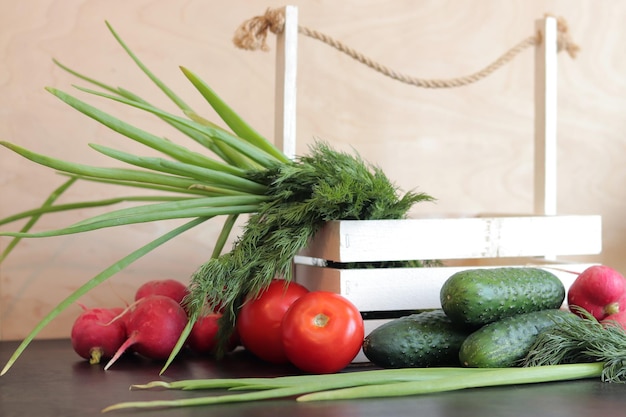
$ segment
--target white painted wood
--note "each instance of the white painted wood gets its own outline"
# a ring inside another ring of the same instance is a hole
[[[508,257],[543,256],[547,254],[564,255],[587,255],[600,253],[602,249],[601,215],[560,215],[556,216],[521,216],[450,218],[432,218],[397,220],[337,221],[326,224],[309,245],[300,255],[340,262],[358,262],[403,260],[493,258]]]
[[[321,290],[337,293],[347,298],[362,312],[408,310],[441,308],[440,297],[440,290],[445,281],[453,274],[460,271],[475,268],[492,268],[497,266],[465,266],[422,268],[388,268],[366,269],[335,269],[296,264],[296,281],[312,290]],[[556,275],[563,283],[566,289],[570,287],[578,273],[592,265],[588,263],[572,264],[551,264],[538,261],[533,266],[548,270]],[[506,266],[522,267],[532,265],[520,263]]]
[[[557,213],[557,75],[557,23],[555,17],[548,17],[536,21],[535,27],[542,41],[535,48],[535,154],[534,167],[534,210],[535,214],[553,215]]]
[[[283,32],[277,35],[276,59],[275,126],[276,145],[292,160],[296,155],[296,107],[297,91],[296,87],[297,73],[298,17],[298,9],[294,6],[285,6],[285,23]]]

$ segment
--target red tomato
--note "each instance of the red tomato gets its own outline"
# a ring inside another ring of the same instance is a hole
[[[300,297],[309,292],[307,288],[294,282],[287,283],[283,280],[276,279],[255,299],[247,300],[240,310],[237,321],[237,327],[241,345],[258,357],[271,363],[287,363],[288,361],[283,349],[280,326],[283,316],[291,304]]]
[[[313,291],[303,296],[293,303],[283,318],[282,327],[283,344],[286,355],[290,362],[301,370],[313,373],[335,373],[350,364],[361,348],[364,337],[364,324],[359,310],[348,300],[340,295],[324,291]]]

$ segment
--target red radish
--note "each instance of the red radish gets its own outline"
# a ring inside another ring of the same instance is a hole
[[[605,327],[611,325],[616,325],[621,327],[626,330],[626,309],[623,309],[623,310],[605,317],[601,322]]]
[[[199,317],[193,326],[187,341],[189,348],[194,352],[200,354],[210,354],[214,353],[217,346],[217,335],[219,328],[219,320],[223,315],[220,313],[212,313],[207,315]],[[230,340],[228,350],[232,350],[239,344],[237,332],[234,332]]]
[[[595,265],[588,268],[581,273],[572,284],[568,291],[568,305],[573,312],[578,313],[572,306],[577,306],[585,310],[598,320],[602,320],[611,315],[619,312],[626,308],[626,279],[617,271],[607,266],[601,265]]]
[[[134,352],[151,359],[160,360],[168,358],[188,321],[187,314],[180,304],[169,297],[161,295],[150,295],[142,298],[133,305],[127,313],[128,316],[126,320],[127,339],[119,348],[104,369],[108,369],[126,350],[132,347]]]
[[[188,293],[188,289],[182,282],[172,279],[165,279],[163,280],[154,280],[146,282],[137,289],[135,296],[135,301],[136,301],[148,295],[161,295],[169,297],[173,299],[180,304],[184,298]]]
[[[219,313],[213,313],[208,315],[199,317],[194,324],[187,340],[187,343],[189,347],[193,352],[203,354],[212,353],[217,344],[216,336],[219,328],[218,321],[221,316]]]
[[[114,309],[97,308],[89,309],[84,308],[84,311],[75,320],[71,330],[71,339],[72,347],[79,356],[89,360],[90,364],[98,364],[102,358],[111,358],[126,339],[126,330],[123,320],[117,318],[119,312]]]

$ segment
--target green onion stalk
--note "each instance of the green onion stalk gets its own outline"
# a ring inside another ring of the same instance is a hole
[[[539,333],[526,356],[516,366],[503,368],[436,367],[362,370],[323,375],[302,375],[266,378],[220,378],[170,381],[158,380],[130,387],[134,390],[228,390],[228,393],[203,395],[167,400],[150,400],[121,402],[105,407],[104,412],[128,409],[145,409],[175,407],[204,406],[226,403],[247,402],[281,398],[294,398],[298,402],[329,401],[412,396],[454,391],[463,389],[593,379],[605,382],[626,383],[626,330],[617,322],[599,322],[587,312],[576,307],[572,307],[581,317],[573,316],[567,320],[560,320]]]
[[[141,62],[107,22],[108,29],[138,67],[180,109],[180,115],[165,111],[126,89],[111,86],[75,71],[55,60],[56,64],[90,86],[76,88],[82,93],[107,99],[150,113],[205,149],[206,153],[196,152],[183,145],[131,125],[65,92],[52,88],[46,90],[71,107],[125,137],[158,152],[158,156],[141,156],[97,144],[88,145],[95,151],[126,164],[125,168],[96,167],[46,156],[5,141],[0,144],[25,158],[54,170],[68,179],[64,184],[52,192],[40,207],[0,219],[0,227],[19,220],[28,220],[18,232],[3,231],[0,235],[14,238],[0,256],[0,262],[8,256],[20,239],[48,237],[93,231],[104,228],[176,219],[188,219],[184,223],[124,257],[89,280],[64,299],[38,323],[17,348],[0,374],[5,374],[35,336],[62,311],[96,286],[159,246],[210,219],[224,217],[224,223],[210,258],[193,273],[189,281],[189,295],[185,301],[189,314],[189,322],[163,371],[180,350],[198,316],[219,306],[223,309],[219,338],[223,348],[233,330],[238,310],[246,296],[256,296],[276,277],[292,280],[292,258],[305,247],[325,222],[337,220],[403,219],[414,203],[434,200],[426,193],[408,192],[402,194],[380,169],[353,155],[333,150],[323,142],[313,143],[308,154],[292,160],[249,125],[202,80],[188,68],[181,68],[183,74],[215,111],[228,128],[223,128],[198,114]],[[57,204],[57,199],[78,181],[88,181],[151,192],[151,195],[128,195],[109,199]],[[50,213],[95,207],[112,207],[123,202],[138,203],[131,207],[111,210],[59,229],[36,232],[31,231],[41,216]],[[231,250],[225,252],[224,247],[238,218],[242,214],[250,215],[242,233],[235,239]]]
[[[463,368],[459,367],[407,368],[345,372],[336,374],[308,375],[267,378],[208,379],[184,380],[170,382],[156,381],[141,385],[134,385],[130,389],[141,390],[155,389],[184,390],[204,390],[229,389],[230,393],[168,400],[152,400],[120,402],[106,407],[103,412],[130,409],[144,409],[204,406],[219,404],[257,401],[293,397],[299,402],[328,401],[411,396],[454,391],[463,389],[563,381],[596,378],[602,373],[602,363],[582,363],[531,367],[505,368]]]

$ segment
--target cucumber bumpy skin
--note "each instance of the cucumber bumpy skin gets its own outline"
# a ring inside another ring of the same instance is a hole
[[[460,366],[459,357],[459,350],[462,343],[471,332],[467,328],[453,324],[441,309],[411,315],[392,320],[376,328],[365,337],[363,344],[363,351],[366,357],[375,365],[385,368],[423,367],[444,366]]]
[[[564,300],[566,291],[562,282],[552,273],[543,269],[527,267],[501,267],[495,268],[469,269],[455,273],[445,282],[440,291],[440,299],[442,308],[452,321],[461,324],[480,326],[514,315],[535,311],[560,308]]]
[[[529,352],[537,336],[540,332],[565,320],[581,320],[570,311],[553,309],[527,313],[505,318],[499,321],[485,325],[468,336],[462,344],[459,351],[459,359],[463,367],[489,368],[518,366]]]

